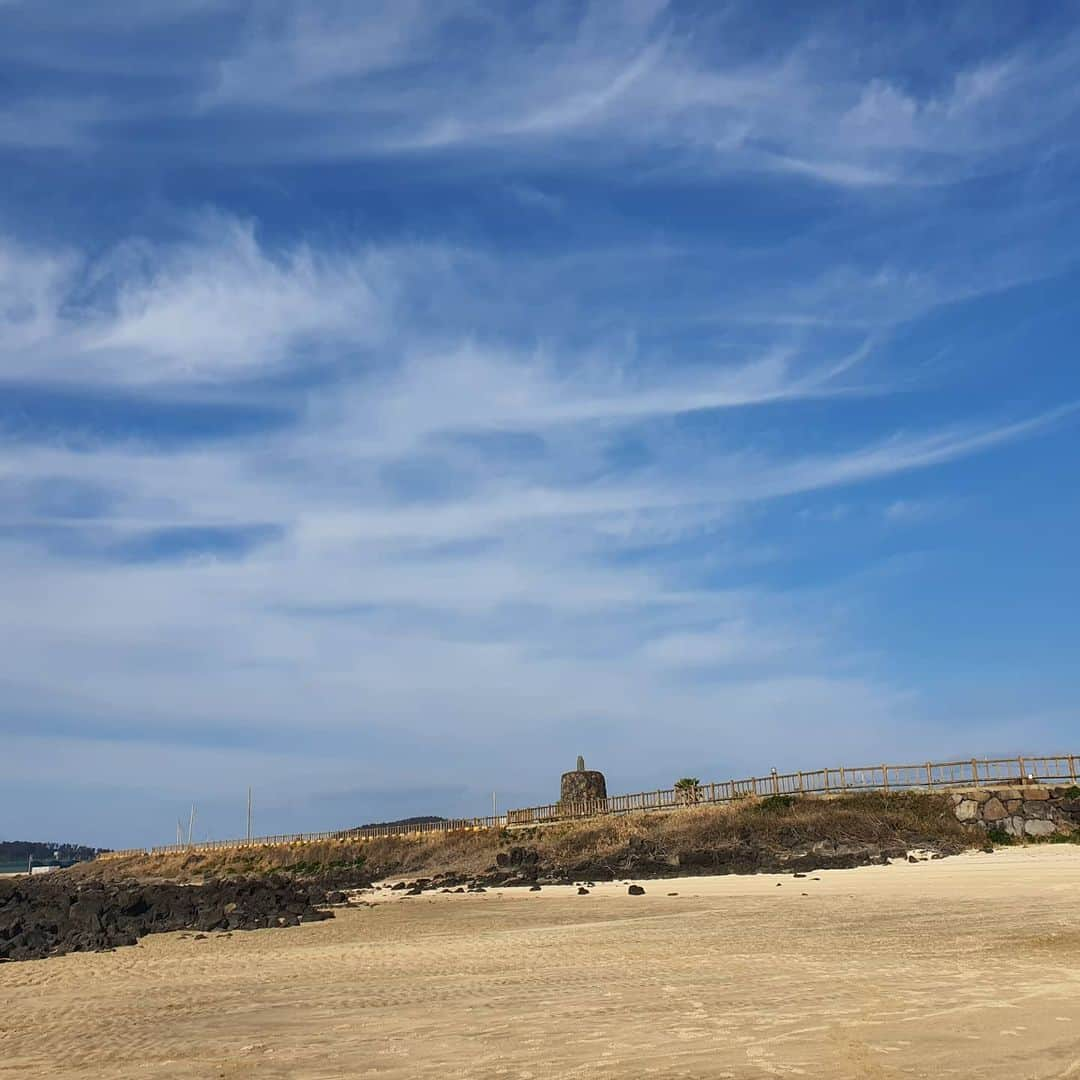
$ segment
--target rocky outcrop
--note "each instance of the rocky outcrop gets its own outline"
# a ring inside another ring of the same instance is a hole
[[[546,859],[534,848],[516,847],[499,855],[496,865],[481,873],[468,875],[449,873],[412,880],[402,880],[385,887],[409,895],[438,891],[445,892],[481,891],[485,888],[530,887],[550,885],[576,885],[628,879],[658,879],[686,876],[768,873],[805,873],[825,869],[844,869],[870,865],[884,865],[909,858],[909,845],[900,841],[888,843],[852,843],[830,840],[780,847],[749,841],[719,844],[674,854],[639,838],[631,838],[621,850],[607,853],[604,858]],[[938,858],[964,850],[964,843],[944,844],[928,838],[912,844],[927,853],[919,859]]]
[[[646,842],[632,839],[622,851],[614,853],[603,861],[585,860],[546,869],[553,881],[578,879],[588,877],[597,880],[610,880],[628,877],[659,878],[682,876],[804,872],[823,869],[845,869],[859,866],[888,864],[892,859],[905,859],[908,849],[906,844],[847,843],[829,840],[781,847],[747,840],[669,854]],[[927,843],[925,847],[937,849],[938,845]]]
[[[181,930],[230,931],[292,926],[333,917],[324,906],[344,901],[344,894],[320,884],[273,877],[225,881],[213,880],[200,885],[111,883],[75,883],[60,873],[44,878],[17,878],[0,881],[0,961],[34,959],[76,951],[101,951],[135,943],[146,934]]]
[[[1080,787],[1017,786],[956,791],[949,795],[958,821],[992,832],[998,831],[1019,839],[1041,839],[1055,835],[1069,835],[1080,829]]]

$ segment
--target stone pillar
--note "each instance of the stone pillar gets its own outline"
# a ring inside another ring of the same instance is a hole
[[[578,769],[562,774],[560,790],[560,803],[576,803],[604,800],[607,798],[605,777],[601,772],[585,769],[583,758],[578,757]]]

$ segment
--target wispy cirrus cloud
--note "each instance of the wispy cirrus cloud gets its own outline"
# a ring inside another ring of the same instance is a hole
[[[1013,678],[1049,718],[1070,677],[1052,656],[1071,631],[1031,598],[1069,590],[1067,470],[1080,388],[1068,360],[1075,240],[1076,30],[1064,18],[913,10],[878,34],[847,6],[619,4],[550,7],[122,2],[94,14],[9,4],[0,52],[12,91],[0,124],[0,236],[0,730],[7,769],[35,773],[47,753],[58,787],[28,798],[0,789],[0,811],[62,803],[88,767],[104,789],[94,842],[168,838],[167,801],[192,795],[225,833],[238,775],[275,790],[281,830],[387,815],[387,782],[405,777],[416,798],[399,812],[475,812],[496,781],[506,802],[545,800],[568,755],[597,753],[615,788],[662,783],[696,761],[703,776],[821,757],[964,752],[987,730],[978,696],[955,690],[944,726],[941,683],[989,685],[983,649],[1047,646]],[[142,785],[166,763],[176,773],[163,796]],[[1019,520],[1032,557],[1004,550]],[[1007,621],[991,606],[1007,587]]]
[[[520,428],[740,406],[837,392],[828,383],[866,358],[870,341],[816,363],[791,345],[765,348],[758,357],[694,375],[641,377],[634,344],[588,348],[569,361],[540,343],[531,349],[476,341],[475,333],[446,325],[451,304],[432,306],[431,292],[459,298],[467,291],[467,253],[408,245],[327,251],[301,244],[274,251],[261,244],[251,223],[216,215],[198,217],[187,241],[164,249],[139,239],[125,241],[96,259],[9,243],[0,247],[0,280],[8,285],[8,298],[0,314],[6,338],[0,347],[4,376],[76,383],[113,383],[154,388],[221,384],[329,363],[350,373],[369,371],[379,384],[378,408],[366,410],[371,424],[418,428],[422,412],[455,410],[462,428]],[[471,384],[483,383],[486,393],[476,396]],[[484,275],[501,272],[497,265],[484,268]],[[501,336],[502,327],[495,321],[492,337]]]
[[[177,144],[195,151],[212,138],[223,160],[299,160],[469,152],[491,147],[519,154],[571,152],[580,165],[665,150],[669,169],[688,176],[751,172],[778,173],[844,189],[937,185],[1015,167],[1007,156],[1059,134],[1080,105],[1072,73],[1080,48],[1074,32],[1034,46],[987,41],[973,19],[955,65],[932,80],[917,77],[924,38],[914,32],[858,50],[855,30],[828,10],[799,37],[787,39],[766,9],[759,16],[773,31],[770,48],[747,48],[745,35],[729,31],[751,16],[736,9],[688,14],[671,3],[582,4],[550,10],[485,8],[470,4],[396,4],[381,9],[321,2],[272,6],[171,4],[135,9],[140,29],[194,33],[205,45],[198,65],[164,69],[171,85],[162,106],[184,134]],[[26,98],[12,115],[10,137],[30,145],[116,144],[109,120],[147,116],[154,104],[119,96],[91,113],[77,96],[41,106]],[[41,47],[23,54],[64,57],[76,72],[86,68],[57,24],[46,15],[27,19],[27,35]],[[86,29],[102,37],[100,53],[121,79],[144,80],[147,73],[113,41],[125,23],[104,20]],[[220,144],[221,123],[235,130],[235,138]],[[32,123],[35,108],[55,119]],[[928,15],[924,34],[939,32]]]
[[[307,361],[328,343],[361,349],[381,339],[387,330],[381,319],[393,300],[376,294],[388,277],[362,255],[341,259],[300,246],[275,257],[258,245],[250,225],[214,216],[202,221],[194,242],[162,252],[144,242],[128,241],[93,263],[12,248],[0,253],[0,274],[19,280],[1,316],[12,335],[3,342],[4,372],[47,381],[108,382],[142,385],[194,382],[214,383],[280,368],[294,353],[307,351]]]
[[[528,731],[550,725],[548,686],[573,688],[557,723],[587,727],[626,776],[636,767],[603,735],[607,725],[634,727],[672,709],[679,715],[672,760],[708,729],[717,708],[754,720],[760,738],[743,738],[741,755],[767,754],[779,713],[792,698],[814,730],[857,723],[875,748],[911,697],[853,657],[842,621],[798,611],[768,588],[717,589],[708,576],[746,557],[725,540],[752,507],[911,474],[1036,435],[1066,418],[1061,407],[1014,423],[952,426],[865,440],[837,438],[830,452],[764,450],[721,423],[695,432],[696,417],[742,417],[829,400],[848,407],[870,344],[827,358],[776,345],[750,361],[659,367],[647,357],[490,346],[412,321],[414,277],[394,270],[396,256],[265,252],[249,228],[227,227],[198,247],[125,246],[96,264],[80,256],[20,258],[37,271],[23,276],[25,340],[56,381],[133,385],[150,394],[208,385],[287,400],[296,392],[250,381],[308,365],[305,335],[316,334],[339,362],[361,346],[368,358],[303,391],[282,429],[169,447],[88,432],[9,437],[0,451],[0,560],[12,588],[1,624],[8,646],[0,672],[12,733],[29,752],[83,728],[68,716],[97,717],[90,729],[140,744],[123,755],[149,761],[166,745],[212,742],[225,714],[234,737],[279,738],[301,714],[308,734],[349,740],[358,714],[417,739],[446,708],[459,718],[458,737],[481,744],[513,714]],[[414,774],[434,790],[449,779],[436,741],[411,755]],[[691,544],[709,537],[708,559],[640,560],[642,550]],[[375,733],[381,762],[402,751],[402,736]],[[9,381],[41,377],[20,355],[10,353]],[[524,802],[543,793],[524,775],[514,789]],[[320,318],[324,303],[345,304],[358,303]],[[418,666],[425,672],[419,684],[400,675]],[[308,763],[325,783],[326,766]]]
[[[443,150],[503,143],[517,149],[565,140],[609,154],[616,146],[664,145],[688,154],[694,168],[785,172],[844,187],[939,183],[1000,167],[1000,154],[1042,136],[1073,114],[1079,101],[1068,73],[1080,47],[1072,36],[1056,42],[1049,54],[1019,48],[973,58],[944,81],[918,91],[904,81],[901,50],[892,58],[877,50],[878,73],[861,68],[842,47],[803,39],[778,52],[749,57],[715,47],[729,13],[715,13],[717,36],[689,32],[673,6],[662,4],[587,5],[578,14],[553,15],[540,26],[534,15],[445,8],[420,12],[408,4],[382,19],[334,9],[304,9],[260,27],[241,53],[224,59],[203,107],[254,107],[304,113],[316,125],[298,153],[384,153]],[[489,43],[454,85],[433,77],[441,52],[477,39]],[[270,82],[263,77],[269,57],[281,77]],[[394,83],[394,72],[409,73],[408,82]]]

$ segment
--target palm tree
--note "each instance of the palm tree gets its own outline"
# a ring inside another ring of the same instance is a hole
[[[685,777],[676,781],[674,785],[678,800],[687,805],[693,805],[699,801],[701,796],[700,781],[695,777]]]

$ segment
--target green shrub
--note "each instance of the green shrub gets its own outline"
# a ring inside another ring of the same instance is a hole
[[[795,796],[789,795],[771,795],[763,799],[756,805],[755,809],[764,812],[782,812],[787,810],[795,804],[796,800]]]

